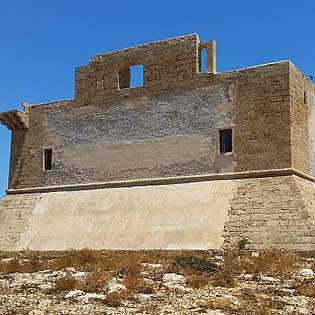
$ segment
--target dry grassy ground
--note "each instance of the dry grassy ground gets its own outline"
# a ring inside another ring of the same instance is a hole
[[[117,251],[96,251],[85,249],[80,251],[50,252],[36,252],[0,253],[0,315],[27,314],[33,315],[54,314],[216,314],[315,314],[315,279],[312,273],[315,269],[315,261],[312,253],[304,254],[281,250],[254,252],[235,250],[205,252],[191,251],[139,251],[135,252]]]

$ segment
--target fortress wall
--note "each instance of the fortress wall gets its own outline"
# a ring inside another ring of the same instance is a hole
[[[104,181],[164,177],[208,173],[233,172],[234,155],[220,156],[218,145],[219,128],[232,126],[234,117],[233,110],[234,93],[233,84],[227,82],[208,86],[192,90],[185,90],[158,96],[147,97],[143,96],[136,99],[115,101],[105,106],[92,105],[73,109],[61,108],[56,111],[52,109],[46,112],[47,130],[53,140],[55,160],[53,171],[44,173],[44,185],[99,182]]]
[[[214,75],[203,75],[189,87],[178,89],[157,95],[143,95],[136,97],[119,97],[103,103],[77,107],[74,100],[39,106],[32,106],[30,112],[30,126],[27,131],[17,130],[13,131],[12,151],[10,173],[10,189],[97,182],[192,175],[284,168],[291,167],[290,134],[290,113],[287,77],[288,77],[288,62]],[[234,154],[219,155],[219,128],[233,128],[234,140]],[[53,147],[53,171],[43,171],[43,149],[46,145]]]
[[[235,109],[235,134],[234,138],[236,155],[237,155],[235,172],[287,168],[291,167],[290,115],[289,72],[289,62],[281,62],[279,63],[266,65],[259,67],[250,68],[239,71],[236,86],[237,93]]]
[[[291,131],[292,153],[292,167],[312,176],[315,175],[314,163],[315,159],[315,89],[311,82],[292,64],[290,64],[290,85]]]
[[[157,96],[143,96],[138,98],[117,100],[105,105],[91,105],[77,108],[72,106],[72,101],[42,106],[31,107],[30,120],[30,128],[26,131],[13,131],[14,146],[15,150],[12,155],[12,161],[19,161],[11,164],[12,175],[9,188],[37,187],[64,184],[70,184],[163,177],[198,174],[232,172],[235,158],[233,154],[223,156],[219,154],[219,128],[228,128],[233,126],[234,114],[235,89],[232,81],[222,81],[206,86],[174,92]],[[43,149],[47,145],[53,147],[53,171],[43,171],[42,159]],[[18,135],[23,132],[23,138]]]
[[[273,247],[290,248],[304,250],[315,250],[314,183],[296,176],[295,175],[277,177],[230,180],[218,180],[203,182],[154,186],[146,186],[34,194],[8,195],[0,204],[0,249],[18,250],[27,248],[34,250],[57,250],[88,247],[110,249],[179,249],[183,248],[198,249],[209,249],[236,244],[242,238],[248,239],[250,248],[255,249]]]
[[[0,250],[15,250],[18,243],[22,234],[28,229],[30,222],[33,217],[33,213],[39,194],[23,194],[19,195],[8,195],[0,200]]]
[[[237,188],[230,203],[231,209],[229,213],[229,220],[225,227],[225,245],[234,244],[240,239],[243,238],[249,240],[249,247],[255,249],[275,247],[302,250],[315,250],[315,221],[311,219],[314,214],[314,206],[311,204],[315,202],[315,184],[312,182],[294,175],[292,176],[283,176],[271,178],[251,179],[238,181]]]

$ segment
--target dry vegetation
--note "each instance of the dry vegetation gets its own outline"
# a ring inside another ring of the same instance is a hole
[[[126,286],[132,288],[146,286],[137,282],[143,263],[160,263],[166,266],[167,271],[186,275],[192,287],[197,288],[210,282],[215,285],[220,286],[233,287],[237,276],[243,273],[248,273],[257,276],[261,274],[276,276],[282,278],[289,277],[296,268],[297,263],[301,260],[300,256],[290,251],[275,249],[261,252],[258,257],[253,257],[247,251],[228,250],[223,253],[223,263],[219,265],[213,261],[213,257],[204,252],[197,252],[193,253],[188,251],[177,252],[157,251],[138,251],[134,252],[114,251],[96,251],[88,249],[74,250],[56,253],[42,252],[34,252],[4,253],[0,254],[0,272],[5,274],[16,273],[36,272],[47,269],[56,271],[71,267],[81,270],[90,272],[85,284],[70,277],[58,280],[57,287],[61,290],[67,290],[71,288],[84,288],[87,292],[91,292],[104,285],[111,277],[116,276],[124,277]]]
[[[187,286],[197,290],[208,286],[235,289],[239,284],[240,275],[251,274],[253,281],[259,281],[261,275],[276,277],[281,281],[292,278],[293,274],[304,264],[303,256],[290,251],[276,249],[265,251],[261,251],[257,257],[246,251],[234,249],[214,253],[193,251],[137,251],[133,252],[119,251],[97,251],[86,249],[60,252],[33,252],[27,251],[16,253],[0,253],[0,273],[4,274],[23,273],[35,273],[42,270],[60,271],[69,268],[86,272],[86,276],[82,278],[76,278],[69,274],[55,280],[54,286],[50,291],[50,295],[61,294],[75,289],[92,293],[102,293],[113,277],[119,278],[126,289],[120,292],[108,293],[101,303],[111,307],[120,307],[125,300],[132,301],[137,294],[155,295],[162,288],[155,283],[161,283],[164,274],[168,272],[184,275],[187,281]],[[281,297],[286,292],[275,288],[269,288],[262,291],[243,288],[236,295],[241,304],[235,306],[229,299],[222,297],[201,300],[198,305],[201,313],[207,309],[221,309],[227,314],[272,314],[271,310],[283,309],[284,305],[279,298],[270,298],[274,295]],[[313,281],[297,280],[293,287],[295,294],[315,299],[315,285]],[[158,306],[153,305],[141,306],[139,313],[154,314]],[[159,264],[163,265],[163,270],[150,269],[145,267],[144,263]],[[0,296],[7,293],[7,288],[0,285]],[[311,268],[315,269],[315,263]],[[261,298],[265,295],[270,297]]]

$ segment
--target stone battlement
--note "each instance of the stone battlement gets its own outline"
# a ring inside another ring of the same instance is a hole
[[[143,65],[143,85],[141,89],[147,91],[161,91],[169,89],[174,83],[187,82],[197,76],[201,68],[201,50],[205,49],[207,57],[206,64],[208,73],[216,73],[216,48],[214,41],[200,42],[197,34],[182,36],[125,49],[98,55],[92,58],[88,66],[76,67],[75,101],[86,104],[102,101],[114,96],[122,90],[130,87],[130,66],[135,65]]]

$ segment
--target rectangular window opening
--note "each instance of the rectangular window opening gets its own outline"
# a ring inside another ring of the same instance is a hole
[[[133,65],[127,68],[121,69],[119,72],[119,89],[132,88],[140,87],[144,86],[144,66],[140,64],[138,65]]]
[[[232,152],[233,148],[232,141],[232,129],[221,129],[223,130],[219,130],[219,134],[220,150],[220,154],[223,154]]]
[[[307,104],[307,93],[308,92],[304,91],[304,104]]]
[[[206,48],[202,48],[200,53],[199,60],[199,72],[202,73],[208,72],[207,71],[207,50]]]
[[[144,69],[143,65],[139,64],[140,65],[134,65],[130,66],[130,86],[131,88],[140,87],[144,85]]]
[[[52,148],[45,148],[44,151],[44,169],[45,171],[52,170],[52,156],[53,152]]]

